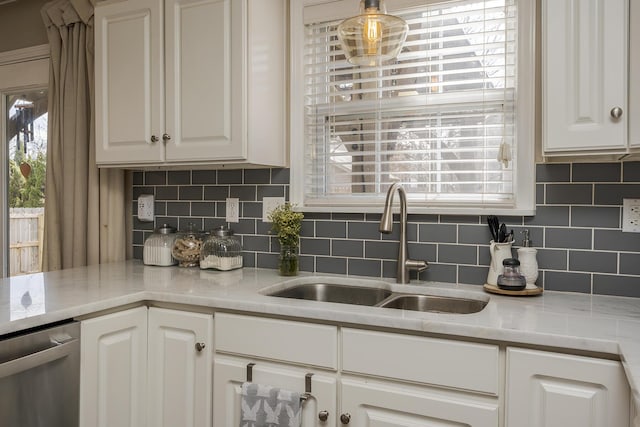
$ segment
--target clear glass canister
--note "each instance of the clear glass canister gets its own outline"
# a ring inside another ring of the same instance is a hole
[[[241,268],[243,264],[242,251],[242,247],[239,239],[233,235],[233,231],[224,225],[213,230],[204,243],[201,253],[200,264],[200,269],[215,269],[225,271]]]
[[[503,260],[504,272],[498,276],[497,281],[498,287],[507,290],[523,290],[526,286],[526,281],[525,276],[520,273],[520,262],[516,259],[512,258],[508,258]]]
[[[172,255],[172,250],[176,236],[176,229],[166,224],[156,230],[144,241],[143,256],[143,262],[145,265],[166,266],[171,266],[176,264],[177,262]]]
[[[204,237],[204,233],[196,229],[194,225],[190,224],[186,229],[177,233],[172,252],[173,256],[178,260],[180,267],[191,267],[198,266]]]

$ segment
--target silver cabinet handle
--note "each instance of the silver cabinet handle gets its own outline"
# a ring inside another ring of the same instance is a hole
[[[171,139],[170,135],[169,135],[165,133],[162,137],[164,142],[171,140]]]
[[[612,108],[610,113],[612,118],[617,119],[619,119],[623,114],[623,109],[619,107],[615,107],[613,108]]]
[[[201,352],[206,346],[204,342],[199,342],[195,344],[195,347],[198,352]]]
[[[156,135],[152,135],[150,140],[150,144],[151,144],[155,143],[159,141],[159,139]]]
[[[340,419],[341,423],[344,424],[349,424],[351,417],[352,416],[348,413],[343,413],[345,414],[341,414]]]
[[[329,416],[329,412],[325,410],[323,410],[319,412],[318,417],[320,421],[327,421]]]

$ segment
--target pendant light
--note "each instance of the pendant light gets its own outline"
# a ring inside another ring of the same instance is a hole
[[[386,14],[386,8],[383,0],[360,0],[360,14],[345,20],[338,25],[338,37],[347,60],[352,64],[363,66],[374,66],[382,62],[394,59],[399,53],[406,38],[408,30],[408,24],[401,18]]]

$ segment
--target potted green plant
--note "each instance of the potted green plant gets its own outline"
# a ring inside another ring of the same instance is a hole
[[[299,239],[302,222],[304,217],[303,213],[294,211],[293,206],[287,202],[270,211],[269,218],[272,223],[272,231],[277,235],[280,245],[279,270],[281,275],[286,276],[290,276],[297,275],[299,267],[298,261]]]

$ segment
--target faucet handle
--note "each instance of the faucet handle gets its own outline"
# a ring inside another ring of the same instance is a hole
[[[407,259],[405,265],[409,270],[414,270],[420,272],[425,271],[428,267],[428,263],[425,261],[421,260],[417,260]]]

